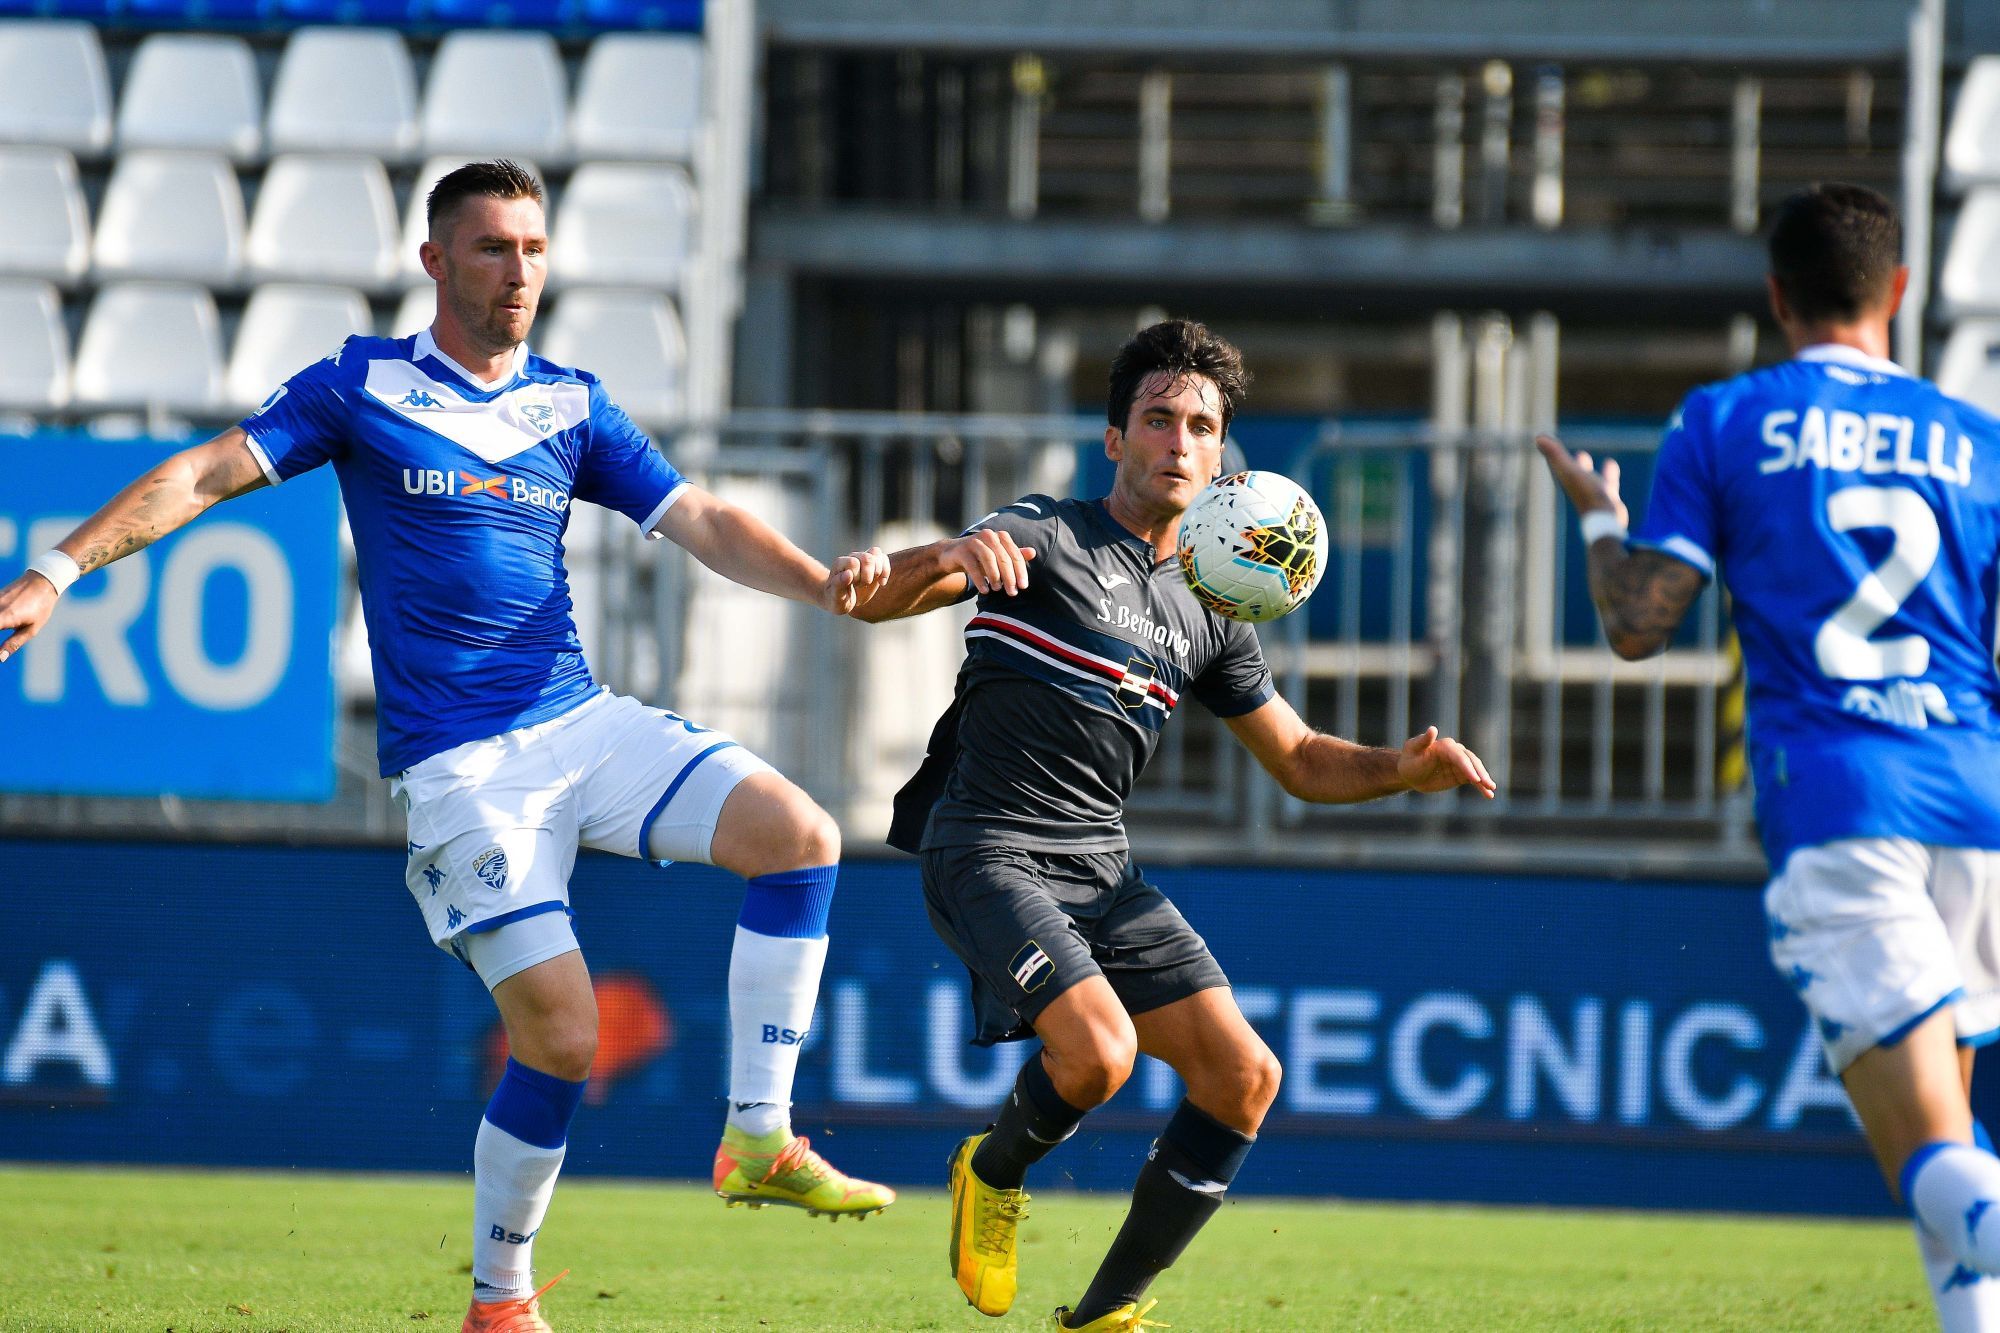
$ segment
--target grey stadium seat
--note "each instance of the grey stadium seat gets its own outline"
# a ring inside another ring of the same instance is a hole
[[[69,349],[59,295],[51,283],[30,279],[0,280],[0,408],[33,411],[60,410],[68,402],[70,385]]]
[[[298,151],[365,152],[399,163],[413,157],[417,146],[416,85],[411,59],[401,36],[391,30],[322,28],[300,28],[287,45],[274,82],[267,122],[269,150],[274,153]]]
[[[699,38],[659,34],[610,34],[595,40],[582,65],[571,123],[571,148],[578,159],[612,159],[692,161],[701,124],[703,81],[703,48]]]
[[[1960,212],[1948,243],[1938,282],[1938,312],[1949,318],[2000,314],[2000,186],[1974,187]]]
[[[85,408],[125,408],[152,407],[181,412],[209,412],[221,405],[222,357],[216,305],[207,290],[198,286],[147,282],[112,283],[100,289],[85,322],[76,356],[72,386],[73,403]]]
[[[259,404],[289,377],[310,364],[333,354],[350,335],[372,333],[372,318],[365,298],[352,288],[269,283],[254,291],[243,312],[225,379],[225,398],[231,407],[246,410]]]
[[[112,103],[106,66],[96,31],[90,24],[72,21],[47,22],[10,20],[0,24],[0,143],[30,143],[64,147],[81,154],[98,155],[110,145],[112,127]]]
[[[219,155],[141,149],[120,156],[109,181],[98,220],[92,258],[96,273],[103,278],[148,277],[226,285],[237,280],[244,258],[244,217],[241,193],[233,170]]]
[[[448,154],[427,159],[417,171],[405,213],[402,237],[398,253],[399,272],[403,280],[414,283],[428,283],[429,279],[422,269],[418,248],[428,237],[427,203],[430,192],[440,178],[452,170],[476,159],[464,154]],[[517,165],[527,171],[546,187],[546,177],[531,160],[515,159]]]
[[[0,199],[7,201],[7,226],[0,234],[0,273],[25,274],[70,284],[82,277],[89,263],[89,234],[88,219],[74,159],[66,149],[35,147],[0,147]]]
[[[564,194],[553,226],[551,280],[575,285],[639,285],[665,289],[677,287],[684,274],[692,238],[695,197],[684,171],[664,164],[589,163],[577,168]]]
[[[275,159],[266,173],[251,220],[246,256],[251,272],[260,279],[286,279],[354,285],[371,291],[384,289],[394,281],[396,232],[393,197],[383,165],[373,157],[288,155]]]
[[[1966,400],[1991,413],[2000,414],[2000,318],[1964,320],[1952,329],[1935,372],[1936,384],[1947,393]]]
[[[2000,56],[1987,55],[1973,59],[1961,84],[1943,147],[1943,181],[1947,188],[1958,192],[1976,185],[2000,183]]]
[[[262,100],[255,66],[248,43],[237,37],[184,34],[154,34],[143,41],[126,78],[117,116],[117,142],[121,151],[137,148],[203,149],[221,153],[238,162],[255,160],[262,145]]]
[[[614,400],[642,425],[671,420],[683,415],[686,345],[682,327],[671,303],[661,293],[628,289],[566,289],[556,303],[547,334],[538,351],[559,364],[585,369],[601,377]]]
[[[429,154],[518,155],[547,160],[563,160],[567,133],[567,86],[557,46],[548,33],[519,31],[454,31],[441,42],[432,63],[422,111],[422,143]],[[504,75],[504,96],[496,96],[495,80]]]
[[[389,336],[397,338],[409,336],[430,327],[436,316],[436,285],[426,282],[423,286],[412,288],[400,300],[390,325]]]

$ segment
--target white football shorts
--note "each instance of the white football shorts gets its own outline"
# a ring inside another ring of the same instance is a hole
[[[1952,1004],[1959,1044],[1980,1047],[2000,1037],[2000,851],[1930,845],[1892,836],[1845,839],[1796,850],[1764,892],[1772,961],[1801,997],[1817,1025],[1831,1068],[1837,1073],[1876,1045],[1893,1045],[1935,1010]]]
[[[390,779],[392,795],[408,819],[407,883],[434,942],[475,967],[489,988],[521,969],[577,947],[570,929],[569,880],[580,845],[636,858],[707,863],[718,816],[728,795],[743,778],[772,768],[731,738],[606,689],[560,717],[440,752]],[[506,931],[508,947],[469,949],[472,939],[545,916],[532,930]]]

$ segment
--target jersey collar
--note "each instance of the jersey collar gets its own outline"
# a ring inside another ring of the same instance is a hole
[[[1796,360],[1811,362],[1834,362],[1891,376],[1910,377],[1908,371],[1891,361],[1871,356],[1847,345],[1834,343],[1819,343],[1800,349],[1795,356]]]
[[[483,380],[461,365],[439,348],[428,327],[416,335],[412,360],[420,360],[427,356],[435,358],[479,391],[490,393],[505,387],[519,377],[523,370],[529,353],[525,343],[517,346],[510,366],[503,375],[492,381]]]

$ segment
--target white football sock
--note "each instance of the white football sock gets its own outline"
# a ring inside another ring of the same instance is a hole
[[[2000,1274],[2000,1157],[1968,1144],[1944,1142],[1923,1145],[1904,1168],[1902,1182],[1907,1202],[1919,1223],[1945,1244],[1958,1263],[1983,1274]]]
[[[768,1123],[770,1113],[757,1110],[755,1103],[777,1107],[780,1127],[786,1123],[799,1056],[810,1028],[828,945],[827,937],[808,939],[766,935],[737,926],[729,968],[730,1023],[732,1040],[729,1097],[733,1109],[741,1103],[754,1123]],[[748,1132],[762,1132],[739,1123]]]
[[[525,1298],[532,1290],[532,1240],[546,1215],[566,1148],[547,1149],[528,1144],[482,1117],[476,1138],[474,1158],[475,1194],[472,1271],[475,1281],[489,1289],[494,1299]]]
[[[1939,1318],[1942,1333],[1995,1333],[2000,1330],[2000,1281],[1977,1273],[1961,1264],[1946,1243],[1917,1222],[1914,1226],[1927,1283]]]

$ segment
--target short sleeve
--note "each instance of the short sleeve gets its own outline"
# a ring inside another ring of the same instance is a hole
[[[283,383],[257,411],[239,423],[267,479],[275,485],[345,455],[349,437],[350,410],[340,395],[338,379],[339,352],[299,372]]]
[[[1231,621],[1223,649],[1217,657],[1191,684],[1192,691],[1205,708],[1219,718],[1233,718],[1253,712],[1275,697],[1275,687],[1256,632],[1248,623]]]
[[[1001,531],[1011,536],[1018,546],[1034,548],[1038,557],[1053,548],[1060,522],[1057,516],[1058,502],[1047,494],[1030,494],[987,514],[967,527],[962,536],[981,530]],[[956,600],[962,601],[974,594],[969,578],[966,588]]]
[[[600,383],[592,383],[589,425],[573,491],[577,498],[623,513],[637,523],[649,538],[658,537],[654,527],[684,492],[688,482],[657,449],[653,442],[605,392]]]
[[[1707,397],[1697,393],[1685,400],[1670,423],[1655,460],[1653,482],[1644,517],[1629,541],[1630,546],[1657,550],[1680,559],[1712,580],[1720,552],[1719,498],[1714,481],[1712,423]]]

